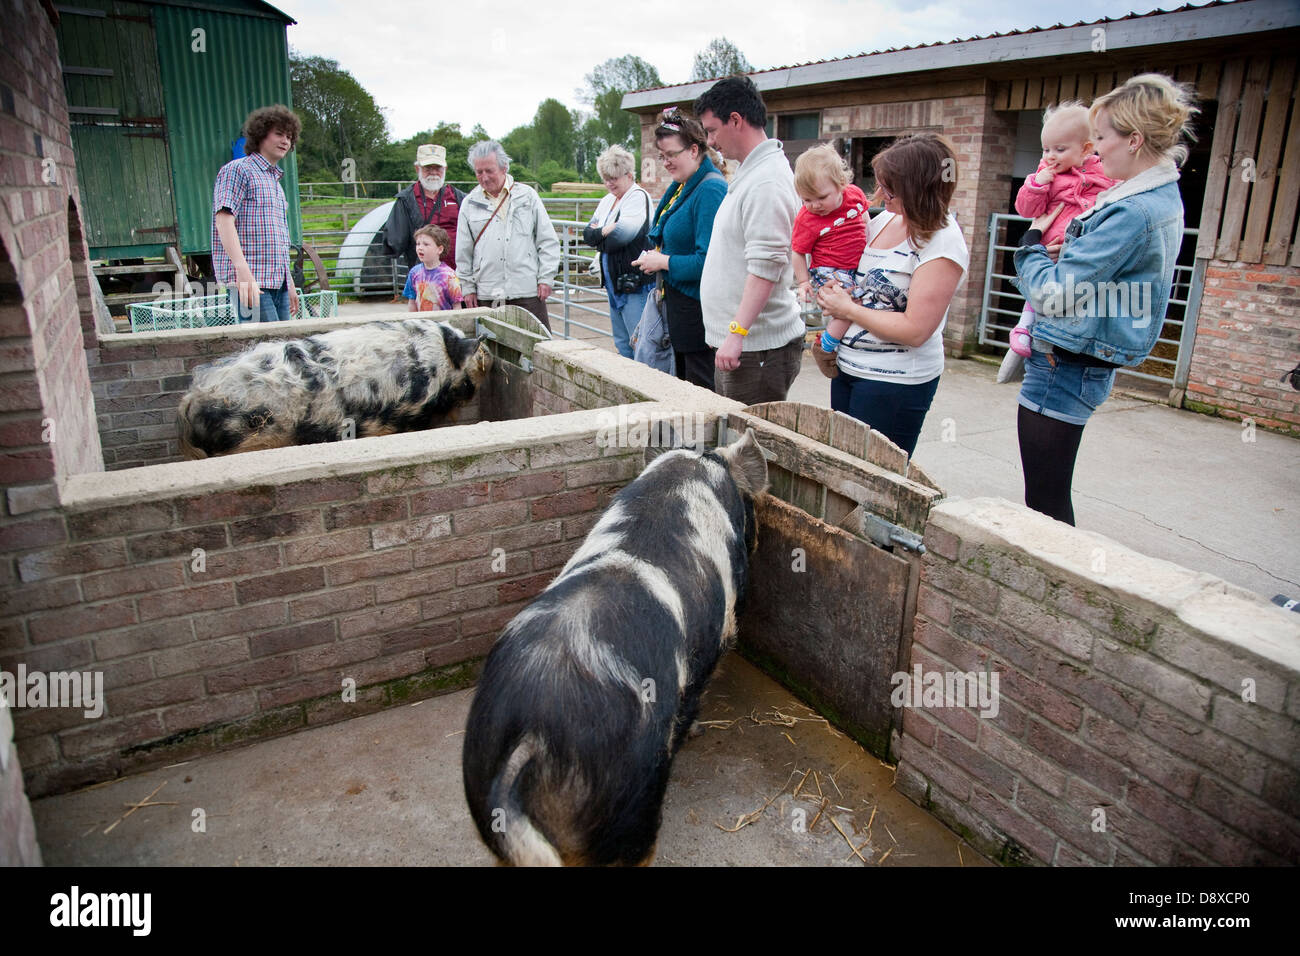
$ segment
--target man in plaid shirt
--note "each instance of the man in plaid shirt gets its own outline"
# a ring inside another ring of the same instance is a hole
[[[277,165],[293,147],[301,130],[301,122],[289,108],[279,105],[253,111],[244,123],[246,157],[229,162],[219,171],[214,188],[213,263],[216,279],[228,287],[240,322],[290,320],[296,311],[299,297],[291,276],[286,198],[280,182],[284,172]]]

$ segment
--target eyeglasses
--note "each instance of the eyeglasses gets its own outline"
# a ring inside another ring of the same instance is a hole
[[[887,202],[895,200],[895,194],[892,192],[882,184],[878,183],[878,187],[883,197]]]
[[[658,154],[658,158],[661,163],[666,162],[667,160],[676,158],[677,156],[686,151],[690,147],[683,147],[683,148],[675,151],[667,152],[660,151]]]

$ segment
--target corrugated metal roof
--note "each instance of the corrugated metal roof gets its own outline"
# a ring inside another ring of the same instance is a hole
[[[901,69],[907,56],[925,50],[945,52],[962,44],[981,44],[992,49],[997,42],[1048,34],[1058,31],[1090,30],[1095,27],[1119,24],[1134,24],[1160,17],[1185,16],[1212,11],[1208,15],[1218,19],[1228,13],[1217,8],[1235,8],[1234,15],[1244,18],[1248,12],[1262,14],[1255,17],[1266,29],[1276,19],[1276,28],[1285,28],[1295,25],[1300,6],[1295,0],[1214,0],[1204,4],[1186,4],[1171,10],[1155,10],[1144,14],[1132,13],[1119,17],[1042,27],[1035,27],[980,36],[899,47],[748,72],[762,90],[822,82],[831,82],[854,75],[856,65],[878,57]],[[701,91],[718,78],[704,80],[646,88],[626,94],[623,103],[625,109],[645,108],[650,105],[689,98]],[[967,60],[961,65],[976,65],[982,62],[999,62],[1016,57],[1016,51],[1010,51],[1010,56],[993,55]],[[1151,38],[1151,42],[1172,42],[1198,37],[1168,35]],[[656,91],[677,91],[680,95],[673,97],[654,97]],[[1054,51],[1044,48],[1040,55],[1054,56]],[[788,79],[773,75],[787,73]]]
[[[247,16],[277,18],[288,24],[296,24],[297,21],[269,3],[258,0],[140,0],[151,6],[162,5],[230,13]]]
[[[158,4],[153,10],[164,99],[181,249],[187,254],[211,251],[212,194],[217,171],[232,158],[232,143],[239,138],[242,123],[253,109],[278,103],[292,106],[285,23],[275,19],[243,16],[187,6]],[[301,242],[301,218],[297,194],[298,180],[295,155],[291,152],[282,165],[285,171],[282,183],[289,199],[290,234],[295,242]],[[195,51],[192,31],[201,28],[206,31],[204,53]]]

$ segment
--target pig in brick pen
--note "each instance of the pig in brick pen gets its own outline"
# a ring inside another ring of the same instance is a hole
[[[239,354],[194,369],[192,388],[183,396],[178,409],[181,451],[191,459],[241,452],[421,430],[453,422],[457,410],[472,398],[490,370],[491,356],[485,345],[442,322],[411,319],[398,322],[376,322],[293,340],[260,343]]]
[[[542,594],[507,625],[488,658],[468,717],[463,759],[464,784],[471,814],[485,843],[503,861],[522,865],[627,865],[648,863],[653,856],[672,760],[697,716],[703,692],[722,654],[735,641],[737,608],[744,595],[756,533],[753,499],[767,488],[767,466],[752,429],[734,444],[703,454],[679,449],[662,453],[615,498],[576,553]]]

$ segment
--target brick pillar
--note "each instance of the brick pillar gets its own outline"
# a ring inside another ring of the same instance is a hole
[[[991,212],[1011,212],[1009,201],[1016,134],[1016,114],[994,112],[990,93],[982,96],[951,97],[942,101],[941,125],[956,150],[958,162],[958,182],[952,205],[971,253],[968,275],[952,302],[944,335],[947,352],[956,355],[971,351],[977,338],[979,315],[982,303],[984,275],[988,257],[988,222]]]

